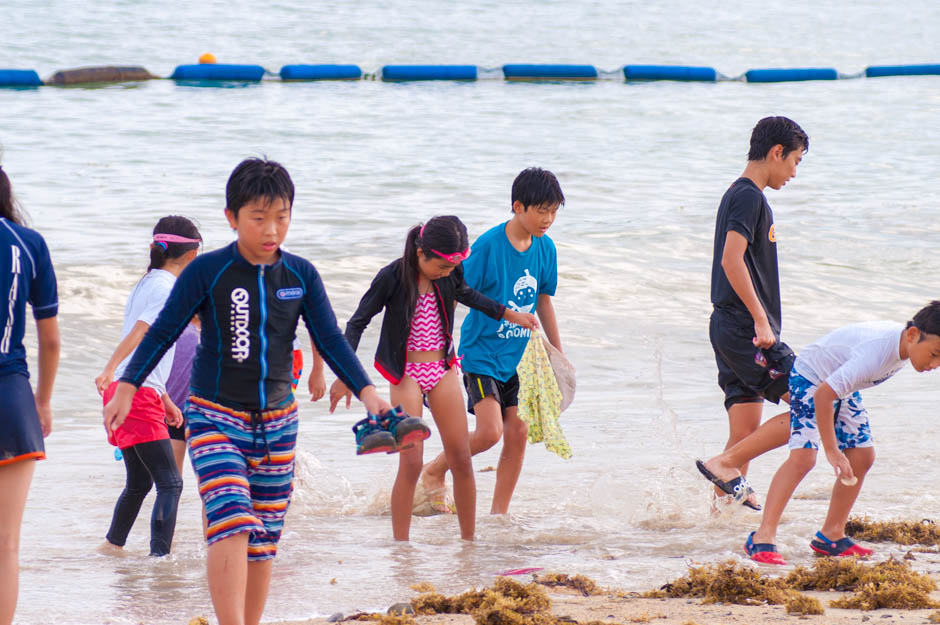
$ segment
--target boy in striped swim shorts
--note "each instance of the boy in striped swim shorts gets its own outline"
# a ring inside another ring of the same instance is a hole
[[[226,216],[238,239],[227,247],[198,256],[180,275],[166,303],[135,352],[112,399],[104,408],[104,425],[109,432],[121,426],[137,389],[196,313],[201,321],[200,345],[193,363],[186,413],[188,449],[207,516],[208,568],[209,589],[219,624],[259,624],[269,588],[273,560],[291,495],[298,413],[292,390],[292,351],[298,319],[303,318],[316,351],[372,414],[385,414],[391,407],[377,393],[339,328],[319,274],[309,261],[280,249],[291,220],[294,186],[287,171],[276,162],[249,158],[234,168],[226,187]]]

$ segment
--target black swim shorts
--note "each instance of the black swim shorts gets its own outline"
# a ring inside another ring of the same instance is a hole
[[[756,403],[765,400],[777,403],[788,390],[788,380],[796,355],[791,348],[779,340],[769,348],[759,349],[753,345],[754,331],[753,321],[750,316],[715,308],[711,316],[709,334],[715,354],[718,371],[718,383],[725,394],[725,409],[739,403]]]
[[[468,411],[474,415],[474,406],[486,397],[491,395],[499,402],[502,411],[518,405],[519,380],[518,375],[514,375],[504,382],[490,376],[465,372],[463,376],[464,384],[468,394]]]

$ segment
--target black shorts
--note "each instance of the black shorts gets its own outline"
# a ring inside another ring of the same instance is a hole
[[[779,340],[768,349],[758,349],[753,345],[754,327],[751,317],[716,309],[711,316],[709,332],[718,368],[718,383],[725,394],[725,409],[739,403],[755,403],[767,400],[776,403],[788,392],[789,375],[796,357],[792,349]],[[765,364],[760,364],[757,360],[758,353],[762,354]]]
[[[468,394],[468,412],[474,414],[474,406],[488,396],[493,396],[499,403],[502,411],[518,405],[519,380],[517,375],[513,375],[510,379],[504,382],[489,376],[465,372],[463,376],[464,384]]]
[[[27,459],[45,459],[43,436],[33,393],[27,376],[21,373],[14,373],[0,377],[0,433],[0,466]]]

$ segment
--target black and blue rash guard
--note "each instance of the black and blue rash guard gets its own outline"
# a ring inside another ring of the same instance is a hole
[[[181,273],[159,315],[137,348],[120,381],[139,386],[197,313],[201,321],[201,338],[193,364],[190,387],[192,394],[232,408],[249,411],[272,409],[291,397],[292,349],[298,319],[302,317],[316,348],[333,371],[356,395],[371,382],[340,330],[319,274],[309,261],[281,250],[279,260],[272,265],[253,265],[243,258],[234,242],[227,247],[200,255]]]

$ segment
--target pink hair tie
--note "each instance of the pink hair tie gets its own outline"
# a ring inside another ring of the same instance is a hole
[[[153,235],[153,241],[159,243],[201,243],[200,239],[189,238],[178,235],[158,233]]]

